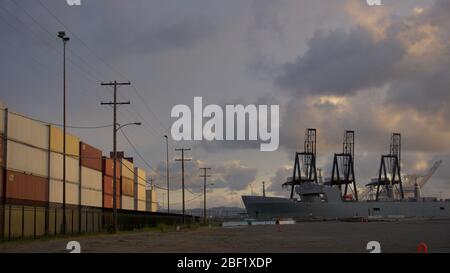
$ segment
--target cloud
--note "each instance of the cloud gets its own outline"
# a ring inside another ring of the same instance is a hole
[[[238,160],[232,160],[226,161],[221,164],[208,164],[199,160],[194,161],[185,161],[185,186],[194,192],[198,192],[199,193],[203,191],[203,179],[199,176],[203,173],[198,169],[205,166],[210,167],[212,170],[208,172],[211,176],[206,183],[213,184],[207,187],[211,189],[226,189],[232,191],[237,191],[246,189],[250,183],[256,179],[257,173],[257,169],[247,167]],[[181,168],[181,162],[177,162],[171,161],[169,165],[170,174],[169,175],[171,183],[169,187],[173,190],[177,190],[181,189],[181,179],[182,175]],[[166,176],[166,166],[165,162],[160,162],[157,166],[157,172],[153,172],[152,174],[157,182],[157,184],[165,188]]]
[[[283,188],[282,185],[285,181],[286,182],[288,177],[292,177],[292,166],[283,166],[278,169],[273,177],[269,178],[271,183],[267,189],[268,194],[279,196],[289,197],[290,195],[290,188]]]

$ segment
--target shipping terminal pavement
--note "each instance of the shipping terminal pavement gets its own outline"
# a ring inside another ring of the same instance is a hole
[[[67,243],[74,240],[81,243],[81,253],[250,253],[368,253],[367,244],[371,241],[379,241],[382,253],[417,253],[419,244],[426,243],[429,253],[450,253],[450,220],[436,220],[431,221],[366,222],[302,222],[291,225],[281,225],[250,226],[227,228],[217,227],[201,227],[176,231],[175,227],[167,227],[163,230],[140,231],[115,234],[106,234],[90,235],[60,238],[5,242],[0,242],[0,253],[56,253],[67,252],[66,247]]]

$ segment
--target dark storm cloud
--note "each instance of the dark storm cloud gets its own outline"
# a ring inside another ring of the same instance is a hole
[[[292,94],[327,95],[336,95],[340,96],[351,95],[360,90],[366,88],[383,86],[391,77],[397,62],[401,60],[404,50],[396,39],[388,39],[374,43],[370,33],[359,27],[348,33],[346,30],[336,30],[327,32],[318,31],[308,43],[308,51],[294,62],[285,64],[275,83],[278,88],[289,90]]]

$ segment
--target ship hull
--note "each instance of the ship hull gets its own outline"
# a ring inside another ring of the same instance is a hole
[[[379,202],[348,202],[332,203],[320,202],[316,203],[300,202],[285,198],[254,196],[242,196],[243,201],[248,213],[249,217],[260,219],[269,219],[292,218],[297,220],[308,219],[319,219],[326,220],[347,219],[370,218],[377,219],[396,218],[441,219],[450,219],[450,202],[411,202],[401,201]]]

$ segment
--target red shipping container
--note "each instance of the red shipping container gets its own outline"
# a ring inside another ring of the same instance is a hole
[[[103,158],[103,175],[110,176],[111,178],[114,174],[114,170],[113,163],[114,163],[113,159],[107,158]],[[116,178],[120,178],[120,175],[121,165],[120,161],[116,160]]]
[[[101,172],[102,170],[102,151],[82,142],[80,142],[80,164],[85,167],[96,170]]]
[[[8,199],[21,200],[41,202],[48,202],[49,198],[49,186],[48,179],[8,170],[7,172],[6,189],[6,198]]]

